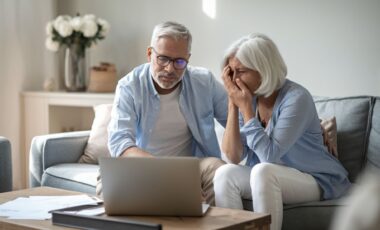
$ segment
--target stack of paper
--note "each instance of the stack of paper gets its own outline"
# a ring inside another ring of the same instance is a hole
[[[0,216],[6,217],[10,219],[30,219],[39,220],[50,219],[51,215],[48,211],[70,207],[82,205],[97,205],[97,201],[87,195],[72,195],[70,196],[39,196],[21,197],[11,201],[5,203],[0,205]]]

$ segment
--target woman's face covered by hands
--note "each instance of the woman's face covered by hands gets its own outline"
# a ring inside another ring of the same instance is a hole
[[[235,85],[241,89],[241,87],[239,87],[238,82],[240,79],[240,83],[245,85],[249,90],[252,95],[254,95],[256,90],[260,87],[261,83],[261,78],[259,73],[255,70],[250,69],[246,67],[235,57],[231,57],[230,59],[229,57],[228,63],[223,70],[223,77],[228,77],[231,81]]]

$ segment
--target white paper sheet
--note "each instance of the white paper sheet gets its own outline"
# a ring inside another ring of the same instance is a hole
[[[51,218],[49,211],[59,209],[76,206],[83,205],[96,205],[97,201],[87,195],[72,195],[70,196],[39,196],[21,197],[11,201],[4,203],[0,205],[0,216],[6,217],[10,219],[27,219],[42,220]]]
[[[102,214],[106,213],[105,212],[105,211],[104,207],[96,207],[98,208],[93,208],[85,209],[77,211],[65,211],[65,213],[69,213],[83,215],[90,216],[94,216]]]

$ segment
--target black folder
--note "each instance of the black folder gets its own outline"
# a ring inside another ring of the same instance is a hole
[[[52,215],[52,221],[53,225],[58,225],[68,227],[72,227],[82,229],[104,230],[108,229],[117,230],[127,229],[136,230],[162,230],[162,224],[157,224],[139,221],[129,219],[125,217],[110,217],[104,214],[99,216],[92,216],[77,214],[73,214],[72,211],[77,211],[86,209],[92,207],[100,207],[98,206],[94,206],[82,205],[84,206],[79,206],[57,210],[51,211]]]

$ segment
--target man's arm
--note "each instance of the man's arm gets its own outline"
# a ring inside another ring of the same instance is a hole
[[[110,122],[108,126],[108,146],[112,157],[118,157],[125,154],[128,149],[136,147],[136,141],[137,117],[136,110],[134,104],[134,98],[130,95],[134,93],[125,86],[120,81],[115,92],[115,98],[111,114],[111,118]],[[127,152],[126,155],[130,155]]]
[[[212,91],[212,97],[214,112],[214,117],[225,129],[227,121],[228,105],[228,98],[227,93],[224,87],[221,83],[217,81],[215,77],[210,73],[212,75],[211,82],[211,86],[210,90]]]
[[[145,151],[137,147],[130,147],[123,152],[120,157],[153,157],[153,155],[152,154]]]

